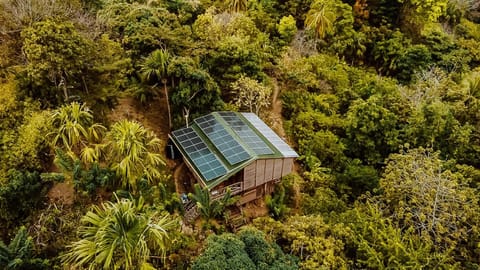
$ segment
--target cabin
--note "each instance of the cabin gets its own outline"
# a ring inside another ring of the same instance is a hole
[[[187,126],[174,131],[168,136],[179,151],[185,163],[198,183],[209,190],[213,199],[222,197],[229,188],[232,195],[240,195],[239,205],[244,204],[273,192],[275,184],[279,182],[282,177],[290,173],[293,168],[294,159],[298,157],[297,153],[255,114],[242,112],[220,111],[222,112],[213,112],[207,115],[197,118]]]

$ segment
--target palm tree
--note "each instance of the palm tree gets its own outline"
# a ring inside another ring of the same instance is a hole
[[[162,176],[160,168],[165,164],[161,157],[160,153],[161,141],[150,131],[137,122],[126,120],[121,120],[112,126],[106,137],[107,141],[108,157],[112,169],[116,172],[117,176],[121,179],[123,188],[129,188],[134,192],[136,192],[139,180],[144,177],[151,183]]]
[[[69,250],[62,258],[63,261],[75,267],[85,267],[89,269],[121,269],[125,270],[136,269],[156,269],[147,261],[151,258],[158,258],[152,254],[158,254],[163,258],[167,249],[169,235],[168,231],[174,227],[175,223],[168,215],[161,217],[155,212],[145,211],[142,197],[137,202],[126,198],[120,199],[115,195],[117,202],[104,202],[101,207],[95,206],[81,220],[82,226],[77,230],[81,239],[68,246]]]
[[[229,0],[228,3],[228,8],[230,12],[239,12],[247,10],[248,2],[248,0]]]
[[[103,133],[106,129],[105,127],[97,123],[93,123],[93,116],[89,108],[84,104],[80,104],[76,102],[71,103],[63,106],[53,112],[52,117],[53,125],[56,129],[50,134],[54,136],[52,144],[55,146],[59,145],[66,148],[69,154],[79,154],[83,148],[87,147],[92,142],[100,141]]]
[[[166,98],[167,107],[169,123],[169,128],[173,127],[172,126],[171,115],[167,85],[167,70],[168,66],[171,56],[169,52],[165,49],[160,49],[152,52],[148,57],[144,58],[141,67],[141,71],[143,79],[148,82],[155,81],[160,81],[163,85]]]
[[[211,226],[210,225],[210,220],[220,215],[226,207],[235,203],[236,199],[232,198],[230,190],[227,189],[227,191],[221,199],[217,200],[213,200],[210,195],[210,191],[206,188],[202,188],[199,184],[194,184],[194,193],[189,193],[189,198],[195,203],[200,215],[204,220],[207,227]]]
[[[332,30],[333,26],[333,22],[336,20],[337,16],[333,3],[329,0],[315,0],[311,5],[309,10],[306,16],[305,25],[307,29],[314,29],[315,35],[315,42],[319,38],[324,38],[328,32]]]

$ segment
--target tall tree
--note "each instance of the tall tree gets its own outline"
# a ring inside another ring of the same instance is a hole
[[[171,128],[172,124],[170,106],[168,91],[167,86],[167,68],[171,57],[169,52],[165,49],[160,49],[152,52],[148,57],[144,58],[141,68],[142,75],[145,80],[150,81],[159,81],[163,84],[164,92],[166,99],[167,110],[168,112],[169,128]]]
[[[254,113],[259,114],[261,109],[267,108],[270,104],[270,96],[272,92],[271,88],[265,86],[258,82],[258,81],[242,75],[239,79],[232,83],[231,86],[233,90],[236,94],[236,98],[235,103],[240,109],[245,108]]]
[[[101,152],[99,144],[92,148],[90,143],[98,142],[102,139],[102,135],[106,128],[100,124],[93,122],[93,115],[89,108],[85,104],[81,104],[77,102],[73,102],[59,108],[52,113],[52,120],[55,130],[50,134],[54,135],[52,144],[55,146],[60,146],[66,148],[70,156],[76,156],[81,155],[84,160],[99,160]]]
[[[412,227],[420,237],[435,244],[438,249],[445,250],[452,248],[462,241],[466,241],[469,237],[473,237],[470,233],[476,222],[475,218],[478,201],[478,197],[474,190],[466,185],[465,179],[458,173],[445,169],[446,162],[439,159],[439,152],[433,152],[420,148],[410,150],[405,153],[391,155],[383,177],[380,181],[380,186],[383,192],[378,198],[388,206],[387,210],[388,214],[393,216],[395,220],[406,227]]]
[[[209,189],[203,188],[198,184],[194,184],[194,193],[190,193],[189,196],[192,201],[195,202],[201,216],[204,220],[207,227],[210,226],[210,220],[220,215],[225,208],[226,207],[234,203],[235,200],[232,198],[229,190],[225,193],[223,197],[217,200],[212,199]]]
[[[308,12],[306,16],[305,24],[306,28],[314,30],[315,36],[315,41],[319,38],[323,39],[327,34],[333,30],[333,24],[337,17],[336,11],[332,0],[317,0],[312,3]]]
[[[88,269],[120,269],[124,270],[145,269],[155,269],[148,261],[155,253],[164,257],[168,245],[169,235],[168,231],[173,228],[174,223],[168,215],[162,217],[156,212],[149,212],[143,203],[142,198],[137,201],[126,199],[117,199],[117,202],[104,202],[101,207],[95,206],[80,220],[83,226],[79,227],[78,233],[81,239],[68,246],[69,250],[63,257],[63,261],[75,267],[84,267]]]
[[[161,157],[160,151],[161,143],[159,139],[155,136],[153,132],[147,129],[137,122],[125,120],[121,120],[112,126],[106,137],[107,143],[108,158],[111,167],[116,173],[121,180],[121,187],[129,189],[136,193],[141,177],[145,177],[150,183],[161,177],[161,171],[160,167],[165,164]]]
[[[78,95],[84,91],[88,91],[84,78],[86,72],[89,67],[89,63],[92,59],[91,54],[91,42],[78,33],[72,23],[58,23],[51,20],[47,20],[41,22],[35,23],[30,27],[23,30],[21,35],[24,39],[23,50],[26,57],[27,65],[25,69],[26,73],[26,80],[29,84],[24,87],[31,93],[27,93],[32,96],[54,104],[64,102],[68,102],[73,94]]]

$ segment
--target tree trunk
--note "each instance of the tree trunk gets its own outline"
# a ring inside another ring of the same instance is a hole
[[[166,86],[167,81],[166,79],[162,79],[162,81],[164,88],[164,93],[166,97],[166,101],[168,114],[169,127],[169,131],[171,130],[172,126],[171,114],[169,101],[169,97],[168,93],[167,84]]]

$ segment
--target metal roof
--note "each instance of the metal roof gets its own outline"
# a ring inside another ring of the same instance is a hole
[[[286,143],[254,113],[243,113],[227,111],[214,112],[196,119],[186,127],[173,131],[169,136],[185,158],[194,172],[204,183],[208,188],[212,188],[224,181],[257,159],[284,158],[294,158],[298,157],[297,153]]]

